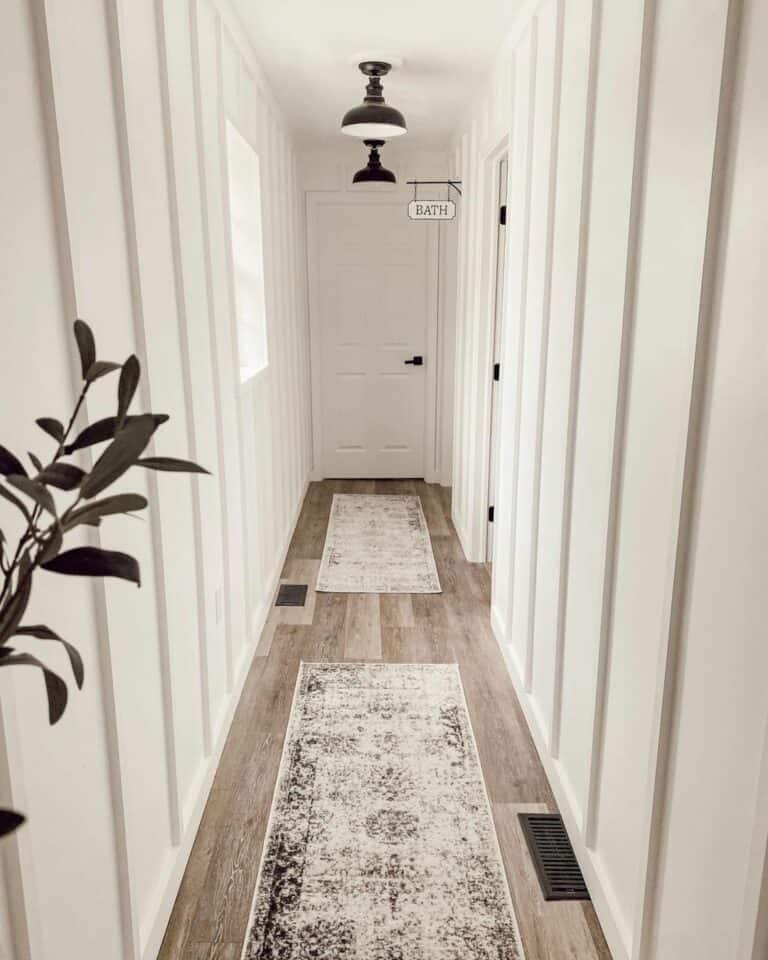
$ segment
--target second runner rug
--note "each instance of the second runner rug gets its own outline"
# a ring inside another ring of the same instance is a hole
[[[441,593],[440,586],[429,534],[419,497],[406,495],[369,495],[335,494],[333,500],[324,550],[316,590],[323,592],[366,593]]]

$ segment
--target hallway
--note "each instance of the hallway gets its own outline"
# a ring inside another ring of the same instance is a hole
[[[158,960],[239,960],[249,914],[299,661],[458,662],[527,960],[574,957],[580,960],[611,960],[590,902],[545,903],[517,819],[517,813],[554,810],[554,801],[489,624],[490,578],[486,566],[466,563],[450,518],[450,490],[420,481],[326,481],[311,483],[284,567],[283,581],[310,585],[305,608],[273,608],[252,665],[168,927]],[[420,495],[444,592],[435,595],[317,594],[313,588],[322,552],[333,493],[415,494]]]
[[[0,307],[0,960],[764,960],[768,960],[768,441],[768,174],[768,2],[761,0],[480,0],[470,5],[392,0],[374,16],[366,4],[219,0],[3,0],[0,15]],[[518,812],[550,811],[544,858],[557,859],[564,894],[590,899],[547,902]],[[306,586],[304,606],[275,606],[280,583]]]

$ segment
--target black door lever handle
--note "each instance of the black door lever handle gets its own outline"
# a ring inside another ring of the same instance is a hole
[[[423,357],[419,355],[415,355],[412,359],[404,361],[405,364],[419,366],[423,365]]]

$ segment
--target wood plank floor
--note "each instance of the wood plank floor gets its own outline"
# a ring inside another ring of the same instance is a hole
[[[166,933],[158,960],[239,960],[250,908],[298,667],[301,660],[382,660],[390,662],[459,662],[460,669],[527,960],[611,960],[592,906],[584,903],[544,903],[517,819],[517,812],[555,810],[554,801],[490,627],[490,575],[484,564],[467,564],[451,522],[448,490],[419,481],[324,481],[310,486],[283,570],[283,581],[309,583],[307,602],[304,608],[273,608],[253,661]],[[333,493],[418,493],[428,522],[443,591],[440,595],[364,595],[315,593],[313,588],[323,547]]]

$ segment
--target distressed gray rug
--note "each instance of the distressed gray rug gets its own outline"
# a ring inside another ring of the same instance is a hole
[[[242,960],[523,960],[523,954],[457,665],[304,663],[300,668]]]
[[[324,592],[359,593],[437,593],[441,591],[429,534],[419,497],[404,495],[361,495],[335,494],[333,501],[316,590]]]

